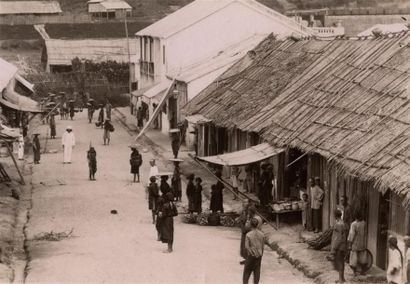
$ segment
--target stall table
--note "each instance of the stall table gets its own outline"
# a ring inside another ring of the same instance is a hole
[[[293,210],[295,209],[285,210],[277,211],[273,210],[272,212],[272,214],[275,214],[276,220],[276,229],[279,229],[279,216],[283,214],[287,214],[297,212],[302,212],[302,209],[298,208],[300,209]],[[272,209],[273,209],[273,205],[272,207],[271,205]]]

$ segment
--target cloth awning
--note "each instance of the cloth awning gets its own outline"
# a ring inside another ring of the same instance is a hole
[[[21,76],[17,74],[15,78],[19,82],[29,90],[32,92],[34,92],[34,84],[33,84],[29,82]]]
[[[13,91],[8,90],[4,92],[3,91],[3,95],[0,98],[0,103],[10,108],[21,111],[37,113],[43,112],[42,111],[37,102],[29,98],[19,94]]]
[[[207,123],[212,121],[212,120],[207,118],[200,114],[196,114],[194,115],[193,115],[185,117],[185,118],[189,123],[196,124]]]
[[[263,143],[246,149],[230,153],[220,155],[203,157],[198,157],[199,160],[205,161],[210,163],[222,165],[227,166],[239,166],[253,163],[264,160],[285,151],[284,148],[275,147],[267,143]]]

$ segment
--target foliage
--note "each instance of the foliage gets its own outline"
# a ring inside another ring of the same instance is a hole
[[[90,73],[103,76],[107,79],[109,83],[128,83],[129,79],[129,65],[126,63],[119,63],[115,61],[110,60],[99,63],[95,63],[90,60],[84,60],[83,62],[77,57],[72,60],[72,67],[74,72],[85,73]]]

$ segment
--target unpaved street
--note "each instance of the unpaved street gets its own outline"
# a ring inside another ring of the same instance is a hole
[[[156,231],[151,222],[151,216],[148,210],[143,185],[131,183],[131,176],[129,172],[129,148],[132,138],[118,123],[114,124],[116,130],[112,135],[112,146],[102,146],[102,130],[86,122],[85,113],[77,114],[74,121],[57,121],[57,140],[47,141],[47,150],[58,150],[58,153],[49,153],[42,156],[40,165],[33,166],[33,205],[27,230],[27,236],[29,240],[45,232],[59,232],[73,230],[73,237],[59,241],[28,241],[30,259],[26,283],[241,283],[243,265],[239,266],[239,230],[220,227],[203,227],[180,223],[180,217],[176,217],[174,254],[163,253],[166,245],[156,241]],[[277,255],[267,248],[263,261],[261,283],[311,283],[284,260],[278,261]],[[66,125],[72,125],[77,141],[71,165],[62,165],[62,150],[60,138]],[[96,149],[98,162],[97,181],[89,181],[86,154],[90,141]],[[151,153],[143,153],[142,181],[146,180]],[[45,143],[44,139],[47,127],[41,126],[42,148]],[[116,216],[109,212],[114,209],[119,212]]]

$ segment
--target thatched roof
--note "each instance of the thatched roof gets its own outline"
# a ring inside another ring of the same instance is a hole
[[[410,34],[404,34],[369,40],[337,40],[329,42],[323,42],[315,40],[297,41],[289,40],[277,42],[267,38],[256,50],[256,56],[247,68],[220,82],[209,87],[186,106],[187,114],[201,114],[213,120],[216,125],[228,127],[235,127],[243,130],[259,132],[265,140],[278,146],[293,146],[308,152],[315,152],[337,163],[344,170],[365,180],[371,180],[381,189],[390,188],[397,193],[405,196],[405,205],[410,205],[410,114]]]

